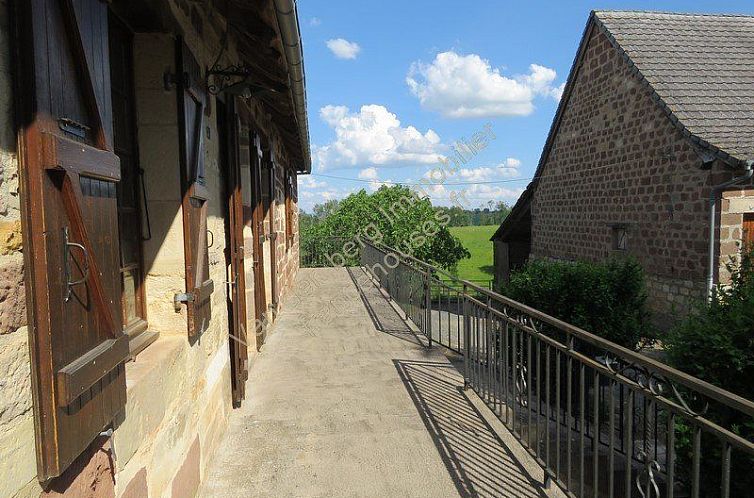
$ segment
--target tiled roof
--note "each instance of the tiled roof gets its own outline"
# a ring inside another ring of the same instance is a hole
[[[706,15],[629,11],[595,11],[594,18],[618,49],[622,50],[641,75],[658,95],[660,104],[666,106],[672,119],[696,141],[739,160],[754,159],[754,16]]]

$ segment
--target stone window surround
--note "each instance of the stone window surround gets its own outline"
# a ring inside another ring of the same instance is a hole
[[[718,237],[719,265],[717,282],[725,282],[731,277],[726,266],[732,257],[735,261],[740,256],[741,244],[743,237],[743,227],[744,215],[754,213],[754,189],[748,188],[731,190],[723,192],[720,210]]]

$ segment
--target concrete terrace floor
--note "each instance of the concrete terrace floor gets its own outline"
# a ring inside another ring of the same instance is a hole
[[[247,389],[247,399],[241,408],[232,412],[228,430],[213,459],[200,494],[205,497],[420,497],[489,496],[534,498],[554,495],[555,491],[542,489],[542,471],[471,391],[463,391],[463,378],[441,347],[426,349],[423,337],[416,335],[362,269],[301,269],[296,284],[264,347],[253,362]]]

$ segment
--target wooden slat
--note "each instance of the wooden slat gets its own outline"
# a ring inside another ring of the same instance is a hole
[[[105,377],[121,363],[128,359],[130,354],[128,337],[122,334],[119,338],[107,340],[84,355],[78,358],[58,371],[57,375],[58,403],[63,408],[69,405],[101,379]]]
[[[200,303],[207,300],[214,292],[214,283],[211,279],[202,283],[202,285],[195,290],[195,296],[196,302]]]
[[[44,143],[46,162],[45,168],[52,169],[71,171],[83,176],[91,177],[114,182],[120,181],[121,177],[120,160],[115,154],[50,133],[42,133]]]
[[[97,146],[105,150],[112,150],[112,145],[105,131],[104,125],[105,121],[103,113],[104,107],[101,94],[96,87],[97,83],[92,70],[94,61],[86,49],[82,34],[82,27],[80,17],[73,0],[60,0],[64,19],[66,23],[73,52],[75,56],[74,60],[78,61],[77,70],[83,84],[81,85],[85,101],[91,118],[95,125]]]
[[[71,230],[74,237],[86,250],[89,255],[89,273],[87,283],[91,289],[95,310],[103,327],[112,337],[117,338],[122,335],[122,331],[116,328],[110,304],[106,297],[105,290],[101,281],[99,267],[95,257],[92,257],[95,253],[87,231],[79,202],[81,196],[76,194],[79,188],[78,182],[73,182],[70,174],[65,173],[62,184],[63,203],[71,224]]]

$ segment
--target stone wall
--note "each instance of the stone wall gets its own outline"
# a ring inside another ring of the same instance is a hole
[[[293,200],[291,218],[294,236],[292,240],[287,240],[287,212],[285,198],[287,175],[287,169],[280,168],[276,169],[276,190],[275,194],[276,210],[276,227],[277,237],[276,252],[278,287],[282,304],[284,297],[293,285],[293,280],[299,268],[299,251],[297,190],[297,182],[294,181],[293,190],[291,194]]]
[[[604,35],[595,29],[591,35],[573,90],[564,110],[561,123],[532,201],[532,257],[596,261],[625,252],[615,250],[616,230],[625,230],[627,235],[627,253],[638,259],[647,272],[651,308],[660,323],[667,322],[704,297],[707,262],[708,200],[711,183],[719,183],[732,176],[717,163],[710,172],[701,169],[702,161],[687,140],[652,99],[650,92]]]
[[[173,294],[185,291],[185,271],[179,166],[179,129],[175,90],[165,90],[164,75],[175,71],[175,34],[149,33],[135,36],[136,99],[140,163],[145,172],[146,200],[153,237],[144,243],[148,327],[161,336],[126,366],[127,406],[115,424],[114,445],[117,451],[114,467],[108,455],[110,442],[96,440],[64,475],[50,483],[44,496],[107,496],[130,497],[159,496],[193,496],[203,480],[205,469],[224,430],[231,407],[230,356],[228,342],[227,285],[229,272],[225,260],[224,178],[219,158],[216,106],[214,100],[205,119],[205,159],[207,187],[210,193],[208,227],[214,234],[214,244],[209,253],[210,275],[216,285],[212,300],[212,320],[199,341],[188,341],[185,306],[177,314],[173,305]],[[0,398],[0,497],[40,496],[42,489],[37,480],[28,341],[23,283],[22,241],[15,130],[13,130],[7,0],[0,0],[0,191]],[[218,54],[222,23],[203,18],[201,35],[197,30],[197,19],[189,2],[166,0],[180,32],[204,68],[211,65]],[[297,244],[285,247],[285,197],[277,196],[277,212],[279,291],[284,296],[298,266]],[[254,123],[277,144],[283,143],[259,101],[251,105]],[[278,145],[274,151],[276,163],[288,168],[287,152]],[[237,60],[232,44],[222,63],[228,64]],[[253,280],[247,282],[250,314],[253,309]],[[283,193],[282,177],[277,182]]]
[[[17,150],[13,111],[12,68],[8,0],[0,0],[0,496],[28,496],[41,490],[36,481],[36,464],[28,339],[24,282],[23,241],[21,227]]]

